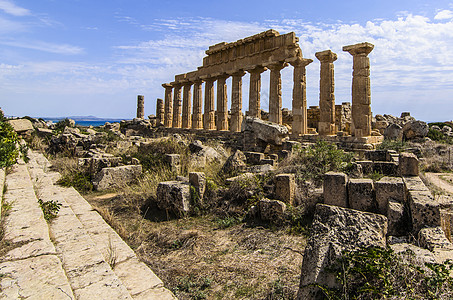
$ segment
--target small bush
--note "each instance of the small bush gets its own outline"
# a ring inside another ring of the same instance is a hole
[[[241,223],[242,221],[242,219],[238,217],[234,217],[228,216],[229,217],[222,218],[218,217],[214,219],[215,224],[217,225],[219,229],[225,229],[236,225]]]
[[[57,202],[57,201],[52,200],[46,201],[39,199],[38,202],[43,212],[45,220],[49,222],[57,217],[59,211],[62,204]]]
[[[453,144],[453,137],[448,136],[444,135],[444,133],[440,131],[430,128],[428,132],[428,137],[432,140],[440,143],[449,144]]]
[[[0,121],[0,168],[7,167],[15,164],[17,159],[19,155],[19,151],[16,146],[19,139],[16,133],[13,128],[8,122],[4,121]]]
[[[70,127],[71,125],[70,119],[66,118],[59,121],[55,124],[55,129],[54,129],[56,133],[59,133],[63,132],[66,127]]]
[[[400,153],[401,152],[403,152],[407,147],[407,143],[404,141],[395,140],[389,139],[385,139],[382,143],[377,146],[377,150],[394,150]]]
[[[80,192],[88,192],[93,190],[93,185],[91,181],[91,176],[89,173],[82,171],[76,171],[76,172],[63,175],[62,176],[58,181],[57,184],[67,187],[71,187],[71,186],[78,190]]]

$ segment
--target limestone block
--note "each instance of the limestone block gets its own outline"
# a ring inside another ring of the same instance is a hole
[[[378,212],[386,216],[387,212],[388,203],[391,199],[399,203],[404,204],[406,199],[405,194],[405,187],[402,178],[396,177],[384,177],[380,180],[374,183],[375,192],[376,196],[376,200],[378,207]]]
[[[281,220],[286,210],[286,204],[281,201],[275,200],[264,199],[259,201],[258,205],[260,214],[262,220],[267,221],[273,221],[275,222]]]
[[[182,216],[189,212],[190,208],[190,190],[189,183],[185,182],[176,181],[160,182],[157,188],[157,204],[160,209],[172,211],[174,213],[180,216]]]
[[[453,211],[450,209],[442,209],[441,211],[440,209],[441,225],[441,226],[448,240],[452,241],[453,221]]]
[[[386,211],[386,215],[388,219],[388,235],[398,236],[403,235],[405,232],[406,227],[404,223],[405,219],[405,212],[404,205],[400,202],[390,199],[387,204]]]
[[[328,205],[317,204],[314,219],[304,253],[302,266],[300,286],[297,299],[318,299],[322,292],[312,284],[322,284],[331,287],[339,287],[334,274],[325,271],[325,268],[329,266],[336,261],[336,259],[342,255],[342,250],[351,251],[363,247],[373,246],[382,247],[386,247],[387,222],[387,218],[381,215]]]
[[[301,143],[296,141],[284,141],[282,145],[282,149],[285,150],[292,152],[294,149],[299,148],[301,147]]]
[[[27,119],[15,119],[13,120],[9,120],[8,122],[13,128],[17,133],[22,133],[28,131],[33,131],[34,129],[31,121]]]
[[[228,158],[223,166],[223,170],[228,173],[236,171],[241,171],[245,169],[246,167],[246,158],[245,154],[241,151],[237,150]]]
[[[247,171],[251,173],[266,173],[274,170],[275,169],[272,165],[268,164],[263,164],[265,165],[255,165],[248,168]]]
[[[413,191],[425,192],[429,193],[429,190],[423,182],[420,177],[416,176],[417,177],[404,177],[402,178],[407,192],[415,192]]]
[[[394,162],[378,161],[374,162],[373,163],[373,171],[379,173],[383,174],[387,176],[397,176],[398,174],[398,164]]]
[[[377,208],[377,204],[375,199],[373,181],[370,179],[350,179],[348,185],[348,192],[349,204],[350,208],[362,211],[376,212]]]
[[[377,161],[386,161],[387,159],[387,151],[385,150],[371,150],[373,151],[369,151],[365,152],[365,158],[374,162]]]
[[[291,205],[294,205],[294,201],[296,189],[295,175],[293,174],[280,174],[275,177],[275,198]]]
[[[200,200],[203,199],[204,194],[206,189],[206,178],[205,173],[201,172],[190,172],[189,175],[189,181],[190,185],[194,187],[196,190],[199,196]]]
[[[403,130],[401,126],[395,123],[391,123],[384,131],[384,136],[386,139],[397,140],[402,140],[403,132]]]
[[[277,166],[277,164],[278,164],[276,160],[270,159],[263,159],[259,162],[261,165],[265,165],[268,164],[272,166]]]
[[[282,145],[283,141],[287,139],[289,135],[288,127],[256,118],[250,117],[245,117],[245,126],[244,131],[251,131],[256,137],[258,139],[267,143],[278,145]]]
[[[436,263],[436,261],[432,252],[426,249],[422,248],[419,247],[412,244],[404,243],[398,243],[390,245],[390,247],[396,254],[403,253],[409,250],[414,254],[416,258],[421,260],[426,263]]]
[[[411,153],[401,153],[399,156],[399,172],[401,176],[418,176],[419,174],[419,163],[418,159],[415,154]]]
[[[408,197],[412,224],[412,230],[416,235],[422,227],[431,226],[439,226],[441,222],[440,221],[440,208],[439,204],[435,201],[429,191],[409,191]]]
[[[178,174],[181,172],[181,164],[180,155],[178,154],[166,154],[165,156],[165,160],[170,167],[172,172],[174,172]]]
[[[245,153],[247,159],[247,163],[252,165],[256,165],[260,164],[260,161],[265,157],[264,153],[254,152],[244,152],[244,155]]]
[[[324,204],[338,206],[348,208],[348,197],[347,190],[348,176],[343,173],[329,172],[324,175],[323,188]]]
[[[418,241],[421,247],[425,248],[433,252],[435,249],[446,249],[453,250],[453,245],[446,237],[444,232],[440,226],[430,227],[424,228],[419,231],[418,237]]]
[[[96,190],[105,190],[127,184],[137,179],[141,175],[142,171],[142,165],[128,165],[124,166],[104,168],[98,173],[93,181],[93,184]]]
[[[406,140],[417,139],[423,138],[427,136],[429,129],[429,127],[425,122],[421,121],[417,121],[413,120],[405,124],[402,130],[403,132],[403,136]]]
[[[372,161],[368,160],[363,160],[365,161],[357,161],[356,163],[360,165],[361,165],[363,174],[369,174],[373,172],[374,164]]]

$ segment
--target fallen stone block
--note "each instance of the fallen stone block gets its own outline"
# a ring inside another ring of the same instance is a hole
[[[166,163],[170,166],[171,171],[177,173],[178,175],[181,171],[181,162],[180,155],[178,154],[167,154],[165,155],[165,159]]]
[[[349,206],[348,203],[347,184],[348,182],[348,176],[343,173],[329,172],[324,175],[323,188],[324,204],[338,206],[347,208]]]
[[[440,226],[430,227],[424,228],[419,231],[418,237],[418,241],[421,247],[433,251],[436,249],[446,249],[453,250],[453,245],[446,237],[444,232]]]
[[[432,196],[429,191],[410,191],[408,196],[410,212],[412,224],[412,229],[414,234],[418,234],[421,229],[425,227],[433,227],[441,225],[440,219],[440,207],[438,202],[434,200]]]
[[[206,189],[206,178],[205,173],[201,172],[193,172],[189,173],[189,181],[190,185],[194,187],[199,195],[199,199],[202,200]]]
[[[34,129],[33,125],[31,121],[27,119],[15,119],[11,120],[8,120],[8,122],[13,128],[17,133],[24,133],[28,131],[33,131]]]
[[[374,150],[370,151],[366,151],[365,153],[365,157],[366,159],[374,162],[379,161],[387,161],[387,151],[385,150]]]
[[[270,221],[277,222],[281,220],[286,210],[286,204],[281,201],[277,200],[274,200],[264,199],[259,201],[258,206],[261,220],[266,221]]]
[[[159,183],[157,189],[157,204],[160,209],[167,210],[172,212],[179,216],[183,216],[190,211],[190,187],[188,182],[174,181],[168,181]]]
[[[398,164],[394,162],[389,162],[382,161],[378,162],[374,162],[373,165],[373,171],[377,173],[383,174],[386,176],[397,176],[398,174]]]
[[[401,236],[405,234],[407,230],[407,226],[406,221],[407,221],[404,204],[401,203],[390,198],[387,204],[386,215],[388,219],[388,234],[394,236]]]
[[[420,177],[416,176],[417,177],[403,177],[403,181],[406,189],[407,194],[409,192],[416,191],[425,192],[429,192],[429,190],[423,182]]]
[[[277,165],[277,161],[273,159],[263,159],[260,161],[260,165],[264,165],[269,164],[267,165],[275,166]]]
[[[256,118],[250,117],[246,117],[244,124],[244,131],[248,131],[252,132],[255,137],[260,140],[267,143],[278,145],[282,145],[283,141],[287,139],[289,134],[288,128],[285,126]]]
[[[94,188],[99,191],[105,190],[125,185],[134,181],[141,175],[142,171],[142,165],[128,165],[126,166],[114,167],[104,168],[96,175],[93,181]]]
[[[350,179],[348,185],[348,194],[349,204],[350,208],[362,211],[376,212],[377,208],[377,204],[375,200],[373,180],[369,179]]]
[[[265,157],[264,153],[254,152],[244,152],[245,155],[247,160],[246,160],[248,164],[252,165],[256,165],[260,164],[260,161]]]
[[[280,174],[275,177],[275,198],[282,201],[287,204],[294,205],[294,203],[296,188],[295,175],[293,174]]]
[[[356,163],[360,165],[361,165],[363,174],[369,174],[373,172],[374,164],[372,161],[357,161]]]
[[[416,155],[412,153],[401,153],[399,156],[399,174],[402,176],[418,176],[419,174],[419,163],[418,159]]]
[[[317,204],[314,219],[311,229],[309,238],[305,249],[301,271],[301,277],[300,286],[297,299],[319,299],[322,293],[314,284],[318,284],[325,285],[331,288],[338,287],[335,275],[325,270],[326,267],[330,267],[342,254],[343,251],[352,251],[362,247],[367,247],[371,246],[382,247],[386,247],[387,222],[387,218],[381,215],[328,205]]]
[[[406,202],[405,187],[403,181],[400,177],[383,177],[378,181],[374,183],[374,187],[376,196],[376,200],[378,207],[378,211],[380,214],[387,215],[387,208],[389,200],[391,199],[402,204]]]
[[[441,222],[441,226],[447,238],[451,243],[452,240],[452,236],[451,236],[453,229],[453,211],[450,209],[441,209],[440,212]]]
[[[223,166],[223,170],[228,173],[236,171],[241,171],[245,169],[246,167],[246,157],[242,151],[238,150],[237,150],[228,158]]]

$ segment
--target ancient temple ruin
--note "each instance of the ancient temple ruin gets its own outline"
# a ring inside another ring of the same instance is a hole
[[[320,77],[320,92],[319,107],[315,108],[317,116],[315,123],[317,131],[309,128],[310,111],[307,107],[306,88],[306,67],[314,60],[303,57],[301,49],[298,44],[299,39],[294,32],[281,35],[276,30],[270,30],[230,43],[223,42],[209,47],[203,60],[203,64],[194,71],[177,75],[173,82],[162,84],[165,89],[165,98],[163,108],[161,102],[158,102],[159,120],[166,128],[176,128],[213,131],[224,131],[239,132],[243,121],[242,78],[248,72],[250,77],[249,102],[247,116],[261,118],[261,74],[270,69],[269,106],[268,121],[278,124],[283,124],[281,70],[289,65],[293,67],[292,116],[292,138],[303,138],[314,134],[321,137],[343,137],[358,138],[364,143],[377,143],[383,138],[372,132],[371,127],[370,67],[368,55],[373,49],[373,45],[366,42],[342,48],[353,56],[352,110],[346,122],[341,112],[351,106],[347,103],[335,106],[334,83],[334,63],[338,56],[329,49],[315,54],[321,64]],[[232,76],[231,99],[231,110],[229,113],[226,80]],[[214,92],[214,82],[218,88]]]

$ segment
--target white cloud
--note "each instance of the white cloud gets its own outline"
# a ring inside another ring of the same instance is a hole
[[[83,48],[66,44],[61,44],[51,43],[40,41],[22,41],[4,40],[0,42],[0,44],[15,47],[30,49],[51,53],[59,54],[72,55],[79,54],[83,53],[84,49]]]
[[[0,10],[2,10],[6,13],[15,16],[26,16],[31,14],[31,12],[29,10],[18,6],[11,1],[7,0],[0,0]]]
[[[437,20],[452,19],[453,17],[453,11],[449,10],[441,10],[443,11],[439,11],[435,16],[434,19]]]

